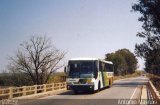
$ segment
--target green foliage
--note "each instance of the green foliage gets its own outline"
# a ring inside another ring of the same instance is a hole
[[[135,52],[137,56],[144,58],[145,62],[145,66],[146,66],[145,70],[150,73],[156,74],[160,74],[160,69],[159,71],[160,65],[160,0],[138,0],[138,3],[133,5],[132,8],[135,12],[138,12],[142,14],[142,15],[138,20],[143,23],[142,28],[144,29],[143,32],[139,32],[137,35],[137,36],[145,39],[145,42],[144,42],[140,44],[136,44],[136,47]]]
[[[11,74],[5,73],[1,73],[0,76],[0,86],[10,86],[11,84]]]
[[[26,73],[11,73],[10,78],[10,84],[13,86],[25,86],[34,85],[34,84],[30,78]]]
[[[34,84],[30,79],[25,73],[14,73],[16,74],[10,73],[1,73],[0,76],[0,86],[27,86],[34,85]],[[66,74],[63,72],[57,72],[53,73],[50,77],[48,82],[46,83],[52,83],[65,82],[66,80]]]
[[[123,49],[119,50],[114,53],[112,53],[106,54],[105,59],[105,60],[112,61],[114,64],[114,69],[115,75],[124,75],[134,73],[137,67],[137,60],[133,53],[132,53],[127,49]]]
[[[1,73],[0,76],[0,86],[24,86],[33,85],[33,82],[29,79],[28,75],[27,75],[24,73],[13,73],[15,74],[11,73]]]

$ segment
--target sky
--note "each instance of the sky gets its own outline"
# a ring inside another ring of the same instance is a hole
[[[64,61],[66,61],[71,58],[80,57],[98,57],[104,60],[105,54],[109,53],[114,52],[119,49],[126,48],[134,53],[135,43],[140,43],[144,40],[136,37],[137,32],[142,30],[142,23],[138,22],[137,18],[141,15],[131,11],[131,7],[137,0],[0,0],[0,71],[4,70],[9,61],[8,58],[9,56],[13,56],[16,52],[21,43],[28,40],[33,35],[37,36],[41,35],[42,36],[46,35],[47,37],[51,38],[53,44],[59,49],[63,51],[67,52]],[[139,59],[140,70],[143,68],[143,60]]]

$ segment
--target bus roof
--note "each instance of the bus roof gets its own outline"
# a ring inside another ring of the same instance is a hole
[[[100,60],[98,58],[94,58],[86,57],[81,57],[77,58],[73,58],[69,60]]]
[[[105,62],[109,64],[114,64],[110,61],[103,60],[101,61]]]
[[[73,58],[68,61],[72,61],[85,60],[99,60],[106,63],[110,64],[114,64],[110,61],[108,61],[97,58],[85,57],[81,57],[77,58]]]

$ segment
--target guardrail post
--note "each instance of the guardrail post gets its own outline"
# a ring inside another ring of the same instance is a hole
[[[61,84],[59,82],[58,85],[58,89],[60,89]]]
[[[67,88],[67,85],[65,81],[64,84],[65,85],[64,88]]]
[[[60,87],[60,83],[57,83],[57,88],[59,91]]]
[[[59,83],[59,89],[61,89],[61,83]]]
[[[9,99],[12,99],[13,97],[13,87],[10,87],[9,90]]]
[[[66,88],[66,83],[64,81],[64,88]]]
[[[23,92],[22,96],[25,96],[26,94],[26,86],[21,87],[23,88]]]
[[[54,89],[54,83],[52,83],[52,92]]]
[[[34,85],[34,91],[35,89],[34,94],[37,94],[37,85]]]
[[[60,83],[60,89],[64,88],[63,87],[63,83]]]
[[[46,92],[46,84],[43,84],[43,92]]]

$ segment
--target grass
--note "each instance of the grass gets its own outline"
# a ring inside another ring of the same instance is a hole
[[[49,83],[54,83],[65,82],[66,80],[66,74],[63,72],[54,72],[56,73],[52,74],[48,82]]]
[[[127,78],[135,77],[143,75],[142,74],[142,72],[140,71],[134,71],[136,72],[132,74],[128,74],[123,76],[114,76],[114,80],[122,79]]]

